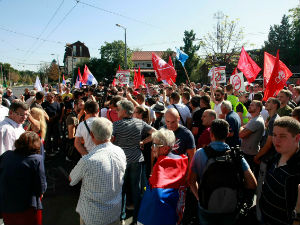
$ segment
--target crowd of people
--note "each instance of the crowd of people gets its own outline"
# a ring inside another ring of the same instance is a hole
[[[5,225],[30,224],[42,224],[42,199],[47,187],[44,160],[50,160],[58,154],[64,154],[65,160],[73,162],[74,166],[68,178],[71,186],[81,183],[81,189],[76,211],[80,216],[80,224],[94,225],[99,224],[125,224],[127,210],[132,210],[132,224],[166,225],[171,224],[240,224],[251,215],[256,224],[300,224],[300,153],[299,149],[300,133],[300,87],[290,84],[279,92],[277,96],[263,102],[263,88],[261,84],[248,85],[246,91],[234,91],[232,84],[214,87],[192,82],[188,85],[182,83],[177,86],[150,83],[137,89],[126,86],[106,86],[101,83],[97,86],[85,86],[80,89],[73,89],[68,85],[58,85],[57,89],[46,85],[43,91],[25,89],[23,95],[16,97],[10,88],[0,90],[0,214]]]

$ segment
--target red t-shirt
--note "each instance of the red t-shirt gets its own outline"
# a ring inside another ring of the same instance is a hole
[[[210,145],[211,140],[210,135],[210,127],[207,127],[201,134],[198,139],[197,144],[197,148],[198,148],[202,147],[200,148],[207,146],[209,143]]]

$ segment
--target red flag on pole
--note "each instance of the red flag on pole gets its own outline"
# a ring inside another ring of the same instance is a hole
[[[82,78],[79,66],[78,69],[78,73],[79,81],[82,82]]]
[[[120,72],[121,69],[120,64],[118,69]]]
[[[174,73],[173,76],[171,78],[174,84],[176,81],[177,74],[172,62],[171,57],[170,55],[169,58],[168,64],[172,67],[173,67],[175,71],[175,75]]]
[[[266,89],[264,93],[264,101],[267,101],[269,97],[276,97],[279,91],[282,90],[285,85],[287,80],[286,75],[280,68],[279,57],[279,51],[278,49],[277,53],[273,69],[270,79],[267,85]]]
[[[82,81],[85,85],[86,84],[88,80],[88,76],[89,72],[87,65],[85,65],[84,71],[82,77]]]
[[[175,69],[154,53],[152,53],[152,59],[153,67],[156,72],[157,76],[157,80],[168,80],[173,77],[176,77],[176,73]]]
[[[134,71],[134,80],[133,83],[136,90],[137,87],[137,74],[135,68]]]
[[[239,61],[237,67],[239,70],[243,72],[249,83],[252,83],[256,78],[261,69],[251,58],[244,49],[244,47],[242,47],[242,48]]]
[[[116,86],[116,78],[114,78],[112,84],[114,86]]]
[[[265,87],[266,87],[268,83],[274,67],[276,57],[266,52],[264,52],[264,74],[263,72],[264,79],[264,83]],[[287,67],[280,59],[279,61],[279,70],[283,71],[285,75],[287,81],[293,74],[292,73]]]

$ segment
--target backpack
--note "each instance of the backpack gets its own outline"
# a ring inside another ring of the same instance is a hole
[[[240,150],[236,148],[226,151],[215,151],[211,146],[207,146],[203,149],[208,158],[198,190],[199,200],[200,206],[212,213],[233,213],[238,211],[243,203],[241,202],[243,189],[243,179],[244,179],[241,162],[242,154]]]

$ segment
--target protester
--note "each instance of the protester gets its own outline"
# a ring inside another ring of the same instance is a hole
[[[280,117],[287,116],[291,116],[291,114],[293,109],[288,105],[290,95],[290,91],[286,90],[282,90],[278,93],[277,98],[279,99],[280,103],[280,107],[277,111],[277,113]]]
[[[215,111],[211,109],[207,109],[203,112],[202,117],[202,124],[205,128],[200,135],[198,140],[197,141],[197,148],[202,148],[206,146],[211,143],[210,132],[210,128],[212,123],[217,117],[217,115]]]
[[[126,196],[128,196],[128,190],[131,190],[132,201],[134,205],[133,218],[133,223],[137,223],[137,217],[143,190],[142,189],[142,182],[145,178],[143,177],[144,173],[143,170],[144,158],[140,147],[140,143],[143,133],[147,133],[150,134],[155,131],[155,129],[143,121],[139,119],[133,118],[134,108],[133,103],[127,100],[122,100],[117,103],[119,121],[114,122],[113,127],[113,135],[114,139],[113,143],[123,149],[125,153],[127,162],[122,193],[122,207],[121,220],[125,220],[126,216]]]
[[[230,204],[230,199],[221,200],[224,199],[220,196],[220,201],[218,201],[218,208],[210,209],[206,208],[199,203],[199,219],[201,224],[235,224],[237,217],[237,213],[235,209],[225,208],[226,205]],[[198,201],[204,196],[198,196],[198,187],[200,186],[205,168],[208,162],[208,157],[204,149],[202,148],[195,153],[191,166],[190,186],[193,193]],[[222,119],[217,119],[212,122],[210,131],[212,143],[209,145],[214,151],[219,152],[225,152],[231,149],[225,142],[226,137],[229,133],[229,123]],[[250,168],[246,161],[242,159],[241,163],[244,174],[244,184],[246,188],[255,190],[256,186],[256,180]],[[227,212],[219,213],[222,211],[224,210]]]
[[[211,107],[216,111],[218,119],[219,118],[223,118],[224,120],[225,116],[224,114],[223,116],[221,109],[221,105],[224,100],[224,93],[223,89],[218,87],[216,90],[213,90],[212,86],[211,89],[211,99],[214,105],[214,107]]]
[[[13,151],[7,151],[0,156],[0,212],[2,214],[5,225],[42,225],[42,205],[41,200],[45,191],[47,186],[43,160],[43,158],[40,154],[40,137],[34,132],[24,132],[15,142],[16,149]]]
[[[112,134],[112,123],[105,118],[94,118],[91,125],[91,138],[95,145],[96,146],[80,159],[80,160],[70,173],[70,185],[74,185],[81,181],[82,181],[81,191],[76,210],[80,215],[80,224],[93,225],[97,224],[102,225],[115,225],[119,224],[119,218],[121,210],[122,200],[122,187],[126,166],[126,157],[123,150],[119,147],[112,144],[110,141]]]
[[[0,155],[4,153],[5,151],[10,150],[14,150],[15,148],[14,143],[20,136],[24,131],[22,125],[25,121],[27,118],[29,114],[28,108],[29,108],[27,104],[23,102],[17,101],[18,102],[14,102],[10,105],[9,112],[9,116],[5,118],[1,123],[0,121]]]
[[[2,96],[9,101],[9,105],[10,104],[14,101],[12,100],[19,99],[13,94],[12,89],[8,88],[7,88],[6,93]]]
[[[299,149],[300,133],[300,123],[296,120],[289,117],[283,117],[278,119],[274,122],[273,137],[273,141],[277,154],[269,161],[260,199],[259,204],[262,214],[262,219],[265,224],[293,224],[294,220],[293,216],[293,212],[295,209],[298,191],[298,187],[300,179],[300,153]]]
[[[149,179],[149,185],[148,185],[141,204],[138,220],[140,224],[156,225],[179,224],[182,218],[183,210],[182,204],[184,196],[184,188],[186,185],[186,181],[185,177],[187,172],[188,162],[187,156],[183,155],[175,155],[171,152],[172,148],[175,143],[175,137],[173,132],[164,128],[152,133],[152,150],[158,159],[153,169],[152,175]]]
[[[76,131],[74,145],[78,151],[82,156],[85,155],[95,147],[95,145],[90,134],[90,128],[92,123],[98,115],[99,113],[99,106],[97,102],[90,100],[89,100],[84,104],[84,109],[86,113],[85,120],[79,124],[77,129]]]

